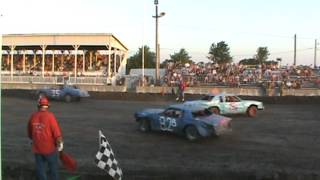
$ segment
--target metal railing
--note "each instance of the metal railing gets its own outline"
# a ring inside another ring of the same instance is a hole
[[[63,84],[67,83],[76,84],[85,84],[104,85],[111,84],[111,79],[106,77],[67,77],[59,76],[51,77],[31,76],[3,76],[2,74],[1,79],[1,83],[25,83],[44,84]]]

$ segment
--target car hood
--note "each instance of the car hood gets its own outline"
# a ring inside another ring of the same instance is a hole
[[[165,110],[163,109],[146,109],[142,112],[153,113],[159,113]]]
[[[154,114],[159,113],[164,111],[164,109],[147,109],[143,110],[139,112],[137,113],[141,115]]]
[[[210,101],[202,100],[195,100],[191,101],[187,101],[183,104],[188,105],[197,105],[202,104],[200,105],[205,105]]]

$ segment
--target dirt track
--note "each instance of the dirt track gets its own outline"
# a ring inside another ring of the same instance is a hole
[[[193,144],[183,138],[168,134],[155,133],[145,134],[138,131],[136,123],[133,118],[133,113],[144,108],[155,107],[163,107],[174,102],[158,101],[121,101],[91,98],[77,103],[52,102],[51,110],[55,113],[63,130],[65,142],[65,151],[73,155],[78,160],[79,170],[73,175],[80,175],[80,179],[105,179],[104,173],[93,164],[94,156],[98,149],[98,130],[102,130],[110,142],[127,179],[294,179],[298,178],[307,179],[320,179],[320,130],[319,105],[295,104],[285,104],[281,105],[271,104],[266,104],[266,110],[259,113],[257,118],[248,118],[244,116],[233,116],[233,133],[219,138],[210,138]],[[36,109],[36,103],[33,99],[4,96],[2,100],[2,160],[6,179],[16,179],[23,177],[27,179],[34,175],[34,162],[26,132],[26,125],[30,113]],[[61,169],[62,176],[66,177],[72,175]]]

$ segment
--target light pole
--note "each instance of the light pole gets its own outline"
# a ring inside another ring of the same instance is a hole
[[[318,44],[317,39],[315,39],[315,43],[314,54],[314,67],[316,70],[317,66],[317,45],[319,45],[319,42]]]
[[[2,28],[0,31],[0,82],[2,78],[2,74],[1,76],[2,72],[2,44],[3,46],[2,38],[3,34],[2,33]],[[2,146],[2,126],[0,126],[0,143]],[[2,125],[2,115],[0,111],[0,122]],[[1,100],[2,98],[2,96],[1,98],[2,94],[0,90],[0,104],[2,104]],[[0,169],[2,169],[2,160],[0,163]],[[0,15],[0,19],[2,19],[3,15],[1,13]],[[0,179],[2,179],[2,173],[0,173]],[[2,155],[1,154],[3,153],[0,153],[0,159],[2,159]],[[1,87],[1,82],[0,84],[0,89]],[[0,20],[1,23],[3,21],[1,20]]]
[[[155,73],[156,83],[157,85],[160,81],[159,65],[160,67],[160,56],[159,58],[160,53],[160,49],[159,45],[160,46],[158,42],[158,18],[162,17],[166,14],[163,12],[161,12],[159,16],[158,11],[158,0],[154,0],[155,8],[155,16],[151,16],[154,18],[155,18],[156,22],[155,42],[156,58],[156,69]]]

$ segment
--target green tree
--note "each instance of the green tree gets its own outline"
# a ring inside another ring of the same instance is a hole
[[[128,60],[126,72],[129,73],[130,71],[130,69],[137,68],[142,68],[142,48],[139,48],[138,52],[132,56],[128,58]],[[155,68],[155,53],[150,51],[150,49],[148,46],[144,46],[144,68]]]
[[[183,48],[177,53],[172,54],[174,55],[170,55],[171,60],[175,63],[185,64],[186,63],[192,63],[191,56],[189,56],[188,52]]]
[[[223,41],[219,42],[217,44],[213,43],[212,44],[209,50],[209,54],[208,59],[212,61],[214,63],[222,64],[232,62],[232,57],[230,55],[230,49],[227,44]]]
[[[268,65],[278,65],[278,61],[272,60],[268,61],[265,61],[265,64]]]
[[[160,68],[166,68],[169,63],[173,62],[173,60],[167,59],[166,59],[160,64]]]
[[[270,54],[267,47],[259,47],[257,50],[257,55],[256,53],[255,58],[260,64],[265,63],[268,58],[268,57]]]
[[[254,58],[250,58],[248,59],[243,59],[239,61],[239,64],[248,65],[256,65],[260,63]]]

